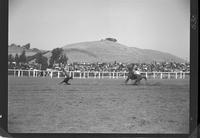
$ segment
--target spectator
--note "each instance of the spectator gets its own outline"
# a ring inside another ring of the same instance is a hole
[[[121,72],[128,71],[130,68],[130,66],[134,66],[133,65],[138,68],[141,72],[179,72],[181,71],[186,72],[190,71],[190,63],[185,63],[167,62],[159,62],[161,63],[156,62],[148,64],[146,63],[131,63],[133,64],[120,63],[114,62],[116,63],[74,63],[68,64],[67,69],[67,70],[72,71],[95,71],[114,72],[118,72],[123,71]],[[37,63],[25,64],[20,64],[18,65],[13,62],[8,62],[8,68],[12,69],[16,68],[14,69],[39,69],[39,65]],[[52,69],[56,69],[59,70],[60,66],[55,64]]]

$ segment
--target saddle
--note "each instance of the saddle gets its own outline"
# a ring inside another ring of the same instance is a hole
[[[136,79],[140,76],[138,74],[134,74],[134,72],[129,72],[129,74],[130,78],[135,79]]]

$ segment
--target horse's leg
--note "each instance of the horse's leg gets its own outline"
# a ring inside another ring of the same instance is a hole
[[[69,79],[66,79],[65,82],[66,85],[70,85],[70,84],[69,81],[68,83]]]
[[[64,83],[64,81],[63,81],[58,84],[60,84]]]
[[[67,81],[66,80],[65,85],[72,85]]]
[[[145,81],[145,85],[147,83],[147,79],[148,78],[144,77]]]
[[[138,82],[140,83],[140,81],[144,78],[142,77],[141,77]]]
[[[139,85],[141,80],[142,79],[140,79],[136,82],[138,82]]]
[[[137,85],[137,80],[135,80],[135,83],[134,81],[133,85]]]
[[[126,85],[129,79],[128,78],[125,80],[125,83]]]
[[[137,85],[137,78],[134,83],[133,84],[133,85]]]
[[[126,85],[129,80],[129,77],[125,80],[125,83]]]
[[[140,82],[142,79],[143,78],[138,76],[135,82],[135,85],[140,84]]]

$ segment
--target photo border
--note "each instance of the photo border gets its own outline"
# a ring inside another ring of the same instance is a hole
[[[7,126],[8,118],[8,75],[7,77],[8,71],[7,65],[8,43],[8,1],[10,0],[0,0],[0,44],[1,48],[0,53],[1,73],[0,78],[0,116],[1,114],[0,121],[0,136],[5,137],[18,137],[22,138],[33,137],[85,137],[125,137],[159,137],[166,138],[179,137],[183,138],[186,137],[191,138],[196,137],[199,133],[199,126],[197,122],[198,118],[198,0],[190,0],[190,125],[189,134],[132,134],[114,133],[116,134],[108,133],[110,134],[104,133],[61,133],[63,134],[55,133],[38,133],[23,133],[19,134],[13,133],[9,133],[7,132],[8,128]]]

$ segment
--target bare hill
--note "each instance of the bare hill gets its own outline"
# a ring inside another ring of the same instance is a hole
[[[136,47],[130,47],[123,45],[119,43],[106,40],[102,40],[100,41],[83,42],[72,44],[70,44],[63,47],[64,50],[69,59],[69,62],[114,62],[114,61],[126,63],[135,62],[142,62],[149,63],[155,61],[161,62],[162,61],[168,61],[185,62],[184,60],[178,57],[171,54],[153,50],[134,48]],[[49,59],[51,55],[51,52],[48,53],[44,55],[48,57]]]

